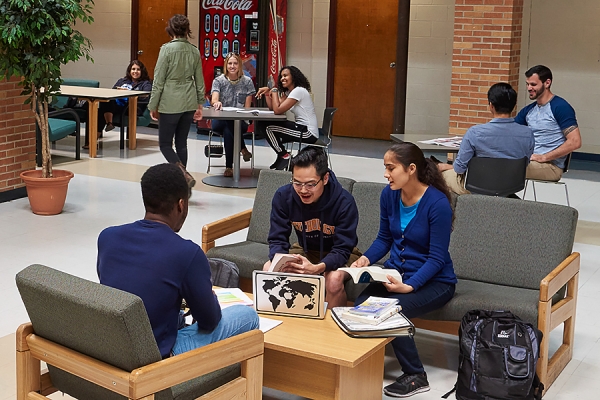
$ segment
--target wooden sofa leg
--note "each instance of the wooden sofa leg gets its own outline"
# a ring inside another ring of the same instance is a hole
[[[263,372],[263,354],[260,355],[242,362],[242,370],[241,375],[246,379],[247,387],[246,389],[247,399],[252,400],[258,400],[262,398]]]
[[[26,340],[27,336],[33,333],[32,325],[29,323],[20,326],[16,333],[16,367],[17,389],[17,400],[27,400],[29,392],[39,392],[41,385],[41,370],[40,361],[32,356]]]
[[[538,328],[543,334],[542,342],[540,344],[540,352],[537,367],[537,373],[540,380],[544,385],[546,389],[552,384],[547,381],[547,376],[549,360],[549,339],[551,319],[551,301],[545,302],[539,301],[538,308]]]

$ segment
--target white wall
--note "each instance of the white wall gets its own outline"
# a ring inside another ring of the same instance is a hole
[[[600,111],[598,106],[600,102],[600,3],[596,0],[525,0],[523,24],[523,34],[518,108],[530,103],[525,88],[525,78],[524,73],[529,67],[540,64],[546,65],[552,70],[553,76],[552,92],[566,99],[575,109],[583,142],[582,151],[600,154]]]
[[[411,5],[409,35],[409,43],[405,132],[413,134],[429,134],[444,135],[448,133],[450,102],[450,88],[452,65],[454,9],[454,0],[412,0]]]

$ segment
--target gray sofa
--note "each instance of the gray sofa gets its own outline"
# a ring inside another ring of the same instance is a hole
[[[457,335],[459,322],[464,314],[472,309],[510,310],[524,320],[537,325],[544,335],[541,347],[538,374],[547,389],[572,357],[579,260],[579,254],[572,252],[578,213],[571,207],[487,196],[467,195],[458,197],[454,203],[455,217],[450,245],[450,251],[459,280],[454,298],[442,308],[413,321],[418,327]],[[217,257],[234,261],[240,269],[241,287],[251,292],[250,281],[253,269],[261,269],[268,256],[267,238],[272,197],[277,188],[290,182],[290,173],[275,171],[261,171],[253,209],[204,226],[202,236],[203,249],[209,257]],[[379,226],[379,197],[385,183],[358,182],[345,178],[338,178],[342,184],[355,198],[359,210],[358,237],[360,250],[366,250],[376,237]],[[563,343],[549,360],[548,356],[548,336],[551,331],[564,323]],[[229,245],[215,246],[215,239],[249,227],[246,241]],[[345,286],[350,300],[355,298],[363,288],[350,282]],[[384,259],[372,262],[384,263]]]

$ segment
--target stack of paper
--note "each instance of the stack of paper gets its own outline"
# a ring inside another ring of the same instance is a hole
[[[241,289],[237,288],[218,288],[213,290],[217,297],[219,303],[222,309],[234,305],[242,305],[253,306],[253,302]]]
[[[392,337],[397,336],[414,335],[414,325],[401,313],[396,313],[379,324],[375,325],[353,321],[343,317],[351,307],[333,307],[331,315],[334,320],[342,330],[350,336],[359,338]]]

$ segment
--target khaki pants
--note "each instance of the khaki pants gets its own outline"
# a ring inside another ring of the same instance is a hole
[[[526,177],[528,179],[543,180],[547,181],[558,182],[562,176],[563,170],[550,162],[542,163],[531,160],[527,168]]]
[[[294,243],[289,250],[289,254],[298,254],[303,256],[307,258],[311,263],[316,264],[321,263],[321,255],[319,250],[315,251],[311,250],[305,253],[302,247],[298,243]],[[358,248],[354,247],[352,252],[350,255],[345,267],[350,267],[352,263],[362,256],[361,252]],[[324,252],[323,257],[328,254],[328,252]]]
[[[442,175],[449,189],[453,192],[459,195],[466,194],[470,194],[470,191],[466,190],[464,186],[464,182],[461,183],[460,178],[456,172],[452,169],[442,171]]]

